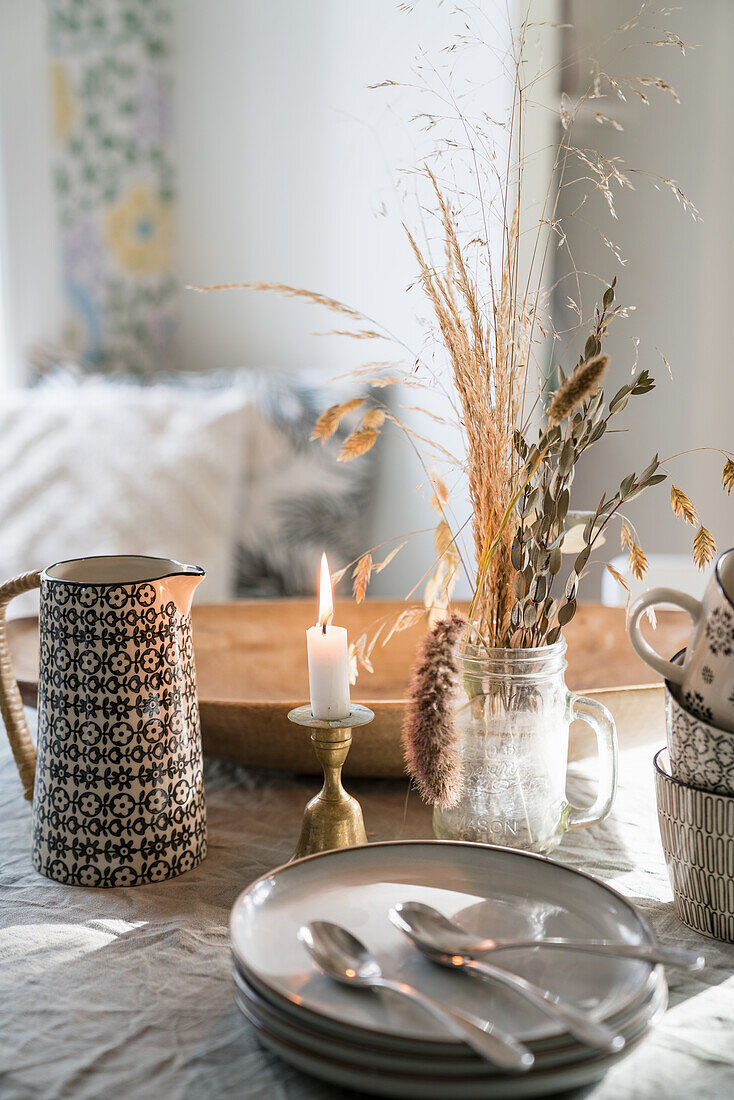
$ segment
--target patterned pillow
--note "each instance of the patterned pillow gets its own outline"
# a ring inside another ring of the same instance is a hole
[[[294,378],[283,374],[246,374],[250,402],[246,413],[244,474],[242,483],[236,555],[236,595],[241,596],[291,596],[311,594],[316,590],[320,555],[325,550],[334,571],[362,553],[367,535],[365,521],[373,487],[374,463],[371,453],[352,463],[336,463],[339,446],[349,429],[345,424],[325,446],[309,439],[316,418],[326,407],[355,394],[307,377]]]
[[[98,375],[54,359],[37,363],[39,382],[34,389],[19,392],[4,413],[11,424],[20,408],[26,411],[33,436],[44,440],[43,452],[51,464],[59,464],[62,496],[52,491],[53,507],[39,497],[34,509],[35,487],[48,478],[40,471],[34,453],[30,451],[30,513],[13,515],[19,526],[9,533],[22,561],[11,560],[0,537],[0,561],[9,572],[19,564],[43,564],[82,552],[114,552],[123,545],[136,552],[154,537],[166,555],[177,552],[166,538],[166,525],[178,515],[176,545],[182,541],[178,527],[197,526],[183,500],[150,516],[147,534],[131,500],[136,476],[145,472],[147,447],[165,454],[165,423],[155,421],[154,410],[168,402],[191,411],[201,405],[200,427],[210,441],[217,435],[217,415],[237,409],[238,425],[234,435],[230,417],[215,443],[217,470],[224,460],[226,475],[211,502],[228,510],[208,530],[219,548],[201,597],[209,602],[233,597],[308,596],[316,591],[320,555],[325,550],[334,571],[356,558],[367,544],[366,519],[373,489],[374,461],[372,452],[351,463],[336,463],[337,452],[351,425],[347,419],[327,445],[309,441],[315,420],[326,407],[355,395],[355,387],[331,383],[306,370],[296,377],[285,372],[248,370],[229,372],[161,374],[145,379]],[[92,436],[103,440],[108,431],[129,433],[129,448],[120,439],[105,463],[119,469],[120,483],[130,487],[120,499],[106,491],[98,504],[89,488],[75,494],[86,520],[81,532],[75,515],[73,478],[68,486],[66,450],[79,451],[88,424]],[[99,422],[92,406],[118,410],[117,417],[148,407],[147,392],[153,401],[137,432],[133,423],[126,430],[109,411]],[[24,489],[10,473],[17,460],[8,446],[0,447],[0,469],[15,500]],[[40,537],[39,523],[60,509],[65,517],[64,531],[49,532],[54,541]],[[81,421],[72,428],[63,409],[76,409]],[[122,499],[131,519],[109,520],[120,511]],[[49,416],[61,436],[46,435]],[[228,532],[229,546],[224,548],[219,527]],[[236,484],[233,501],[228,493],[233,476]],[[223,561],[234,562],[227,579]],[[179,439],[178,453],[185,451],[185,438]],[[0,491],[0,525],[3,519],[3,495]],[[205,471],[212,461],[197,460]],[[145,423],[150,424],[152,436],[145,436]],[[150,470],[154,485],[159,475]]]
[[[141,387],[96,376],[75,382],[54,380],[35,388],[6,392],[0,405],[0,569],[4,577],[78,556],[123,553],[170,556],[205,566],[208,575],[201,593],[203,600],[222,600],[231,597],[244,412],[237,392],[212,392],[204,395],[165,385]],[[14,601],[12,610],[29,612],[33,595]]]

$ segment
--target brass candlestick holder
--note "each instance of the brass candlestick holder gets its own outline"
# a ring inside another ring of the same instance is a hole
[[[324,781],[321,791],[306,804],[300,836],[293,859],[331,849],[349,847],[367,842],[361,807],[357,799],[347,793],[342,785],[341,772],[352,742],[352,728],[367,724],[373,720],[375,713],[365,706],[352,704],[350,713],[346,718],[328,721],[314,718],[309,704],[289,711],[288,720],[311,729],[311,740],[324,773]]]

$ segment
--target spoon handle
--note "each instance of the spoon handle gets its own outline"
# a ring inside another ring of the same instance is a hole
[[[562,1000],[550,991],[541,989],[520,976],[480,961],[465,958],[463,966],[472,973],[500,983],[512,989],[552,1019],[580,1041],[590,1046],[615,1052],[621,1050],[624,1045],[624,1038],[614,1032],[604,1024],[596,1021],[591,1015]]]
[[[371,986],[392,991],[410,1000],[442,1023],[454,1035],[465,1042],[485,1060],[504,1070],[517,1071],[527,1071],[533,1064],[535,1058],[527,1047],[497,1029],[488,1021],[484,1021],[447,1009],[438,1002],[413,987],[402,982],[380,978],[370,981]]]
[[[557,948],[598,955],[639,960],[654,964],[659,963],[692,971],[700,970],[705,964],[705,958],[696,951],[665,945],[622,944],[611,941],[577,941],[557,938],[539,940],[525,940],[501,941],[494,944],[488,950],[488,954],[503,950],[535,948]]]

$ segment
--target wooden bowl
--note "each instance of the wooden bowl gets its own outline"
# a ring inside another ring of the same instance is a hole
[[[314,621],[314,600],[259,600],[193,607],[193,627],[204,750],[209,755],[255,766],[279,768],[314,774],[319,768],[305,732],[287,721],[287,711],[308,701],[305,629]],[[621,736],[655,720],[663,730],[663,685],[634,692],[613,690],[623,685],[659,683],[659,678],[637,657],[626,638],[624,609],[583,605],[565,631],[568,643],[567,685],[574,691],[592,692],[613,710]],[[394,636],[386,648],[377,647],[373,655],[374,674],[361,673],[352,698],[375,710],[375,722],[356,731],[345,773],[354,776],[398,776],[404,774],[400,736],[405,693],[416,649],[425,629],[421,624]],[[25,703],[35,706],[38,674],[38,626],[35,617],[9,621],[8,634],[16,673]],[[344,602],[337,606],[338,623],[347,627],[352,641],[384,617],[391,623],[405,605],[396,601],[369,601],[361,605]],[[684,644],[690,627],[684,612],[658,612],[656,649],[673,654]],[[574,756],[584,755],[590,745],[586,733],[572,745]]]

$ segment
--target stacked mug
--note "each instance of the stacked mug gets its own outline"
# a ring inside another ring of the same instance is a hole
[[[734,549],[725,552],[718,560],[702,601],[672,589],[658,588],[643,595],[631,608],[629,627],[631,642],[642,659],[665,677],[667,748],[659,750],[654,759],[657,806],[661,837],[679,918],[696,932],[734,943]],[[646,609],[657,604],[672,604],[686,610],[694,624],[689,645],[669,661],[659,656],[642,636],[638,623]]]

